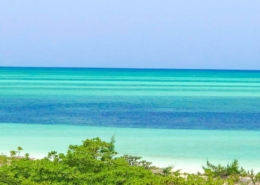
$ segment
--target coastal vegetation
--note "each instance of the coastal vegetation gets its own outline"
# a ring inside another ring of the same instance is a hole
[[[70,145],[66,153],[58,153],[54,151],[49,152],[45,158],[41,159],[32,159],[29,154],[21,155],[22,148],[18,146],[17,150],[11,151],[9,156],[5,155],[0,155],[0,185],[86,185],[129,185],[133,184],[140,185],[216,185],[225,184],[229,185],[234,184],[257,184],[260,180],[260,173],[256,174],[252,171],[248,172],[239,166],[238,160],[235,160],[226,166],[218,165],[214,165],[207,161],[206,165],[202,167],[205,173],[191,174],[181,173],[180,170],[175,170],[171,167],[162,168],[154,167],[151,163],[141,159],[141,157],[125,155],[120,157],[116,156],[115,145],[115,140],[113,136],[110,142],[105,142],[98,138],[84,140],[81,145]]]

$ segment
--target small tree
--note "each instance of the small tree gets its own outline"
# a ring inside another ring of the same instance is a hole
[[[223,166],[219,164],[218,165],[214,165],[212,164],[208,161],[206,162],[206,166],[203,166],[204,174],[208,176],[219,177],[224,178],[230,176],[244,175],[245,174],[245,170],[241,167],[239,167],[238,159],[237,161],[235,158],[235,160],[230,163],[230,165],[228,162],[227,166]]]

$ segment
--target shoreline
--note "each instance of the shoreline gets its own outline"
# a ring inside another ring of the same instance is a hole
[[[180,173],[185,174],[183,173],[192,174],[202,173],[204,172],[202,166],[206,166],[206,160],[198,159],[180,159],[166,158],[143,156],[138,155],[139,157],[143,157],[139,160],[145,160],[152,163],[151,166],[159,167],[160,168],[173,167],[172,171],[174,172],[175,171],[180,170]],[[259,161],[237,161],[239,162],[239,166],[244,167],[245,171],[249,171],[254,170],[254,172],[260,172],[260,168],[259,166],[254,168],[252,168],[253,165],[254,167],[256,162],[259,163]],[[33,154],[29,153],[30,155],[29,157],[33,160],[41,159],[47,156],[48,152],[46,154],[32,153]],[[229,162],[230,164],[233,160],[228,161],[226,160],[222,161],[214,160],[209,160],[209,162],[215,165],[221,164],[219,165],[226,166]],[[25,152],[22,151],[19,157],[23,157],[26,152],[24,151]],[[120,157],[124,155],[125,154],[117,154],[116,157]],[[6,155],[7,153],[0,152],[2,153],[0,154]],[[65,153],[63,152],[57,152],[60,153]],[[9,152],[8,155],[9,157]]]
[[[97,127],[65,125],[56,125],[22,124],[0,123],[0,153],[9,154],[9,150],[14,150],[18,145],[24,149],[22,153],[29,153],[31,157],[40,158],[47,155],[47,153],[54,150],[60,153],[66,152],[69,144],[81,144],[81,141],[90,138],[100,137],[102,140],[109,141],[111,137],[115,134],[115,147],[120,156],[124,154],[143,157],[141,159],[151,162],[153,166],[163,167],[174,166],[174,170],[182,169],[182,172],[195,173],[202,170],[202,165],[205,165],[207,160],[214,164],[219,164],[224,165],[237,158],[241,166],[248,170],[254,169],[256,172],[260,171],[260,162],[257,157],[260,151],[256,141],[260,141],[260,132],[254,131],[230,131],[198,130],[176,130],[154,129],[115,128],[105,127]]]
[[[206,161],[195,159],[173,159],[169,158],[165,159],[166,158],[152,157],[147,157],[137,156],[139,157],[143,157],[139,160],[144,160],[152,163],[151,166],[159,167],[160,168],[173,167],[172,171],[180,170],[181,173],[195,174],[199,173],[197,172],[203,173],[203,171],[202,166],[206,165]],[[47,157],[48,152],[45,154],[33,153],[33,155],[30,153],[30,159],[34,160],[41,159],[45,157]],[[216,164],[220,164],[224,166],[230,162],[232,161],[214,161],[213,164],[218,165]],[[243,166],[239,160],[239,165],[243,167],[246,171],[250,170],[253,168],[245,168],[245,164]],[[24,157],[25,152],[21,151],[20,157]],[[9,153],[0,152],[2,153],[0,155],[5,155],[9,156]],[[258,169],[253,169],[256,172],[260,172],[260,168],[256,168]],[[125,154],[117,154],[116,157],[120,157],[124,155]],[[62,153],[64,152],[59,152]]]

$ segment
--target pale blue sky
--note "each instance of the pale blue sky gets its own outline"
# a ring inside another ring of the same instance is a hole
[[[242,0],[138,0],[45,0],[39,1],[35,0],[0,0],[0,66],[10,66],[87,67],[168,68],[235,69],[260,69],[260,0],[255,0],[246,1]]]

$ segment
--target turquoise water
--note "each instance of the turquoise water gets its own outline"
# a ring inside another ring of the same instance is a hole
[[[245,167],[259,169],[260,164],[258,155],[260,151],[260,71],[179,70],[107,69],[39,68],[0,68],[0,151],[6,153],[17,146],[23,146],[26,152],[30,152],[34,157],[40,157],[52,150],[64,152],[69,144],[78,143],[85,138],[100,137],[107,140],[114,134],[116,135],[116,148],[120,154],[140,155],[160,166],[174,165],[186,171],[197,171],[206,160],[226,163],[237,157]]]

